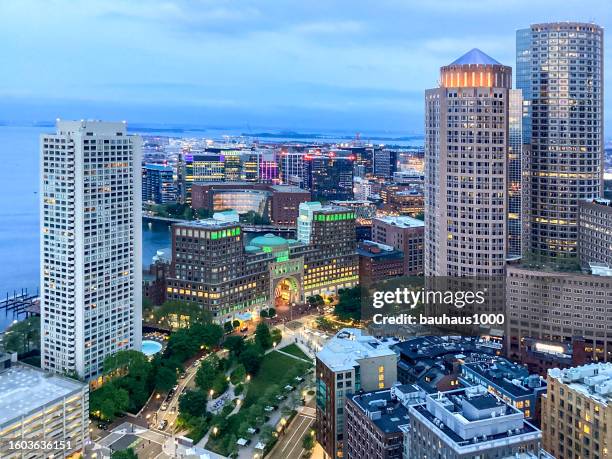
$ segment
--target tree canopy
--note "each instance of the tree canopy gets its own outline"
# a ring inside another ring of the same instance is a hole
[[[340,289],[338,292],[339,296],[339,300],[334,309],[334,312],[337,317],[342,320],[360,320],[361,316],[361,289],[359,285],[351,288]]]

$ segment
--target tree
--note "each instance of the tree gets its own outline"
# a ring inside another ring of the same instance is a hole
[[[269,328],[267,324],[261,321],[256,327],[255,336],[255,341],[261,348],[265,350],[271,348],[273,343]]]
[[[275,308],[270,307],[267,311],[267,314],[269,318],[274,318],[276,316],[276,312]]]
[[[264,318],[268,317],[268,313],[267,310],[261,310],[260,313],[260,317],[263,318]]]
[[[268,424],[267,424],[263,426],[262,427],[260,433],[260,439],[266,444],[271,440],[273,436],[274,428]]]
[[[351,288],[340,289],[338,292],[339,296],[339,300],[334,309],[334,313],[340,320],[360,320],[361,316],[361,289],[359,285]]]
[[[6,352],[16,352],[19,354],[24,354],[29,352],[30,350],[39,348],[40,344],[40,316],[33,316],[18,322],[10,326],[4,334],[3,345]]]
[[[170,336],[166,352],[167,356],[175,356],[179,361],[184,361],[195,354],[199,349],[199,344],[193,340],[193,338],[187,329],[179,329]]]
[[[142,374],[143,372],[147,374],[150,369],[148,359],[142,352],[134,350],[122,350],[106,357],[103,364],[104,374],[109,374],[117,371],[120,373]]]
[[[127,407],[121,409],[120,411],[128,410],[132,412],[137,412],[144,404],[148,398],[153,386],[151,382],[151,375],[153,371],[152,364],[144,354],[138,351],[132,350],[123,350],[107,357],[104,362],[104,374],[111,376],[114,388],[125,390],[128,395],[128,402]],[[107,382],[104,387],[109,386]]]
[[[197,323],[190,326],[189,331],[194,340],[200,345],[203,345],[209,348],[216,347],[220,342],[223,336],[223,329],[219,325],[211,323],[203,324]]]
[[[111,459],[138,459],[138,457],[133,448],[129,448],[120,451],[116,451],[111,454]]]
[[[272,341],[278,344],[279,343],[281,342],[282,338],[282,333],[280,329],[276,328],[274,328],[271,332]]]
[[[274,405],[278,402],[276,398],[280,391],[280,387],[278,385],[274,384],[270,386],[266,388],[266,389],[261,397],[262,402],[267,405]]]
[[[307,298],[308,303],[313,307],[319,307],[324,305],[324,300],[322,296],[317,294],[318,295],[311,296]]]
[[[217,373],[212,384],[212,389],[216,395],[220,395],[224,393],[228,389],[229,385],[227,378],[224,373]]]
[[[313,431],[308,431],[303,438],[302,445],[302,446],[305,450],[309,451],[313,449],[315,444],[314,438]]]
[[[218,362],[214,362],[212,359],[208,358],[202,362],[196,374],[195,379],[196,386],[207,393],[213,386],[216,377],[219,372],[218,367]]]
[[[233,320],[232,325],[234,329],[238,328],[240,325],[240,321],[236,319],[237,320]]]
[[[244,381],[246,376],[246,370],[244,366],[245,365],[240,364],[236,366],[236,367],[232,372],[230,376],[230,381],[235,385]]]
[[[206,414],[207,398],[207,394],[200,390],[189,390],[182,394],[179,400],[179,410],[181,414],[186,414],[189,416],[198,417]]]
[[[196,303],[172,300],[173,301],[167,301],[157,308],[155,308],[153,314],[156,321],[161,325],[169,329],[188,327],[196,323],[204,324],[212,322],[212,316],[210,312],[204,309]]]
[[[263,356],[263,352],[261,348],[257,345],[249,344],[241,354],[239,360],[244,366],[247,372],[251,374],[256,374],[260,367]]]
[[[234,326],[233,328],[232,322],[228,321],[226,321],[223,326],[226,333],[230,333],[234,331]]]
[[[91,392],[89,403],[90,413],[95,417],[106,420],[112,421],[116,415],[123,412],[128,408],[129,402],[129,394],[125,389],[117,387],[114,382],[109,382],[98,389]]]
[[[158,391],[163,392],[168,392],[176,385],[177,381],[177,375],[176,371],[164,366],[162,366],[157,369],[155,381],[155,387]]]
[[[225,339],[223,346],[224,348],[229,350],[234,356],[239,356],[245,347],[245,342],[243,337],[239,336],[230,336]]]

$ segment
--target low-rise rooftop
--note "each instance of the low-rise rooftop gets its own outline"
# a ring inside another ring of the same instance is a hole
[[[408,410],[394,395],[390,389],[378,391],[368,392],[360,394],[356,394],[351,397],[352,401],[357,405],[378,428],[386,434],[400,432],[399,426],[409,424]]]
[[[22,364],[13,364],[10,368],[0,373],[0,426],[9,424],[21,417],[29,415],[44,406],[61,400],[65,397],[79,392],[84,388],[85,384],[75,380],[45,372],[37,368]]]
[[[503,358],[496,358],[490,361],[471,362],[463,364],[463,373],[466,374],[472,372],[478,376],[481,380],[487,381],[487,385],[493,385],[499,390],[518,398],[528,396],[536,392],[541,392],[546,390],[546,382],[536,374],[530,375],[528,370],[523,366],[511,362]]]
[[[603,405],[607,405],[612,402],[612,363],[593,363],[581,366],[563,369],[556,368],[548,370],[548,377],[565,384],[571,389],[586,396]]]
[[[336,333],[316,355],[318,359],[334,372],[350,370],[358,365],[358,361],[363,359],[376,357],[391,356],[395,356],[395,352],[390,348],[399,342],[392,338],[383,338],[379,339],[369,335],[365,335],[361,329],[345,328]]]
[[[412,415],[429,425],[432,430],[436,435],[450,440],[458,451],[465,449],[485,450],[485,444],[494,442],[507,444],[516,441],[525,441],[527,437],[533,439],[541,439],[541,432],[531,424],[524,419],[523,413],[492,394],[486,392],[486,388],[478,386],[428,395],[424,404],[410,406],[409,410]]]
[[[378,220],[388,224],[396,226],[402,228],[417,228],[424,227],[425,223],[424,221],[412,217],[406,216],[386,216],[374,218]]]

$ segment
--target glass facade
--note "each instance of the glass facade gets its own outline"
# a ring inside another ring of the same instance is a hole
[[[525,96],[531,99],[531,154],[529,164],[525,165],[529,173],[529,252],[539,258],[549,259],[575,257],[578,234],[578,202],[599,197],[603,190],[603,29],[591,23],[561,22],[531,25],[531,92]]]
[[[508,257],[516,257],[521,255],[521,240],[522,238],[521,211],[522,195],[521,197],[522,159],[522,146],[523,142],[522,129],[523,125],[522,110],[523,104],[522,93],[520,89],[510,90],[509,99],[509,123],[508,168]]]
[[[522,137],[524,145],[531,143],[531,116],[532,82],[531,78],[532,74],[531,63],[531,28],[517,30],[516,35],[516,88],[522,91]]]

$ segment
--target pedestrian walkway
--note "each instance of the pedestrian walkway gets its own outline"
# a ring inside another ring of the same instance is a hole
[[[279,349],[277,349],[276,352],[280,352],[279,353],[303,362],[312,364],[312,361],[307,360],[294,355],[283,351]]]

